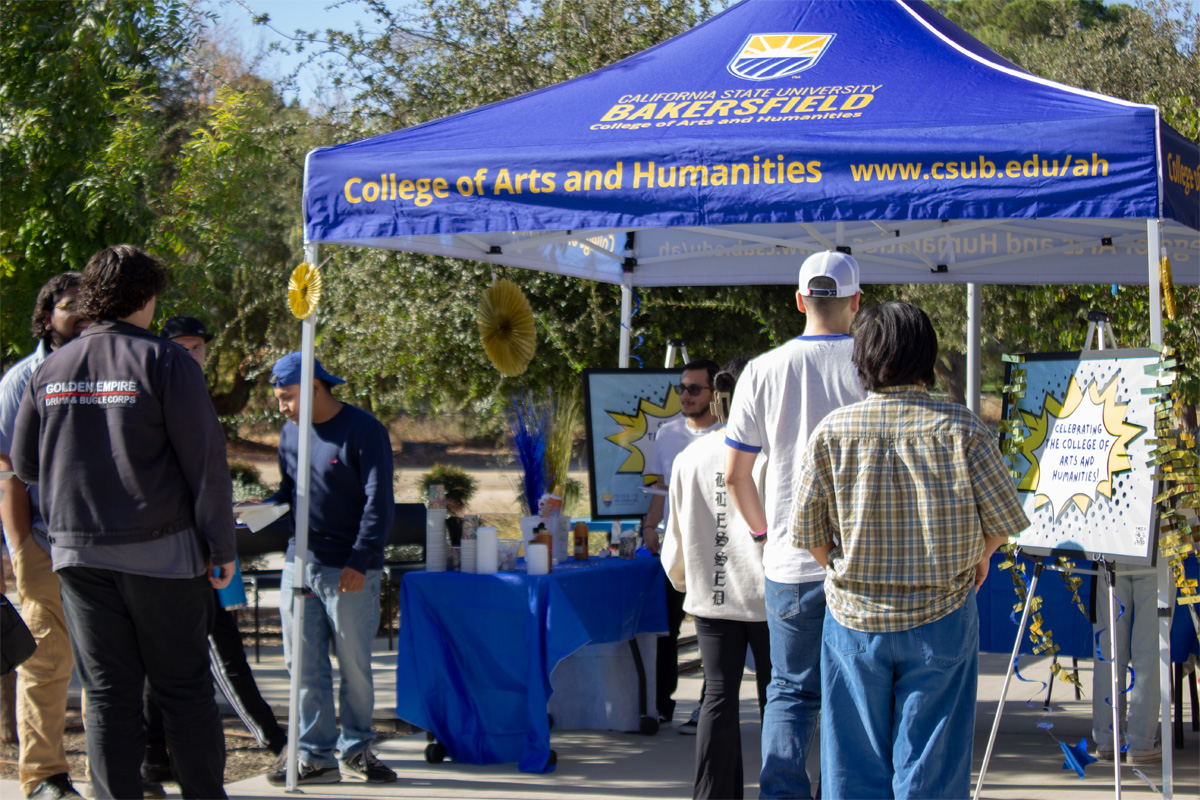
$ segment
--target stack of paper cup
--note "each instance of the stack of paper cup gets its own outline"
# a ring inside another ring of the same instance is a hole
[[[426,522],[425,553],[426,571],[433,572],[446,571],[448,554],[446,540],[446,518],[447,514],[444,487],[440,484],[433,484],[429,486]]]
[[[479,515],[465,515],[461,543],[461,556],[460,571],[464,573],[475,573],[477,565],[477,533],[479,526]]]
[[[529,575],[544,575],[549,573],[549,551],[546,545],[542,544],[530,544],[525,547],[526,554],[527,570]]]
[[[497,572],[499,567],[499,557],[498,534],[497,529],[492,526],[482,526],[477,530],[476,545],[476,574],[493,574]]]
[[[426,571],[433,572],[439,572],[446,571],[448,557],[446,531],[446,509],[428,508],[427,512],[425,544]]]

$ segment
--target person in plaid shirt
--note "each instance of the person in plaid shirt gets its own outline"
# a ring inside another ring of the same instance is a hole
[[[826,569],[827,608],[822,649],[822,795],[827,798],[905,797],[956,798],[969,796],[979,649],[978,618],[974,593],[987,577],[989,559],[1000,545],[1029,525],[993,433],[966,407],[931,399],[938,339],[926,314],[914,305],[894,301],[860,312],[852,357],[868,399],[831,412],[812,435],[799,471],[792,544],[808,550]]]

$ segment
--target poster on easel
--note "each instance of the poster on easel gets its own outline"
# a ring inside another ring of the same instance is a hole
[[[585,415],[591,509],[592,519],[626,519],[644,516],[649,509],[653,477],[648,472],[658,427],[682,414],[677,389],[680,373],[679,369],[587,369],[583,371]]]
[[[1090,558],[1098,553],[1117,563],[1148,565],[1154,564],[1154,483],[1149,465],[1155,410],[1153,398],[1142,390],[1155,387],[1159,353],[1149,348],[1024,355],[1021,365],[1025,385],[1014,412],[1006,398],[1003,417],[1018,422],[1017,453],[1014,466],[1018,492],[1031,525],[1018,536],[1018,545],[1026,554]],[[1007,384],[1013,384],[1014,364],[1009,364]]]

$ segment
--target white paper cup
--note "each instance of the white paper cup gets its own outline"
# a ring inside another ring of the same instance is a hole
[[[548,574],[549,570],[549,551],[545,544],[528,544],[525,548],[528,574],[533,575],[541,575]]]
[[[497,572],[499,567],[498,534],[497,529],[492,526],[482,526],[477,530],[476,549],[476,574],[493,574]]]

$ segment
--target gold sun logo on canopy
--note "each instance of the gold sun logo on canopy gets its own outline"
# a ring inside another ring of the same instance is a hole
[[[296,318],[303,320],[312,315],[316,308],[320,299],[322,290],[322,280],[319,268],[308,262],[303,262],[294,269],[288,281],[288,302],[291,311]]]

